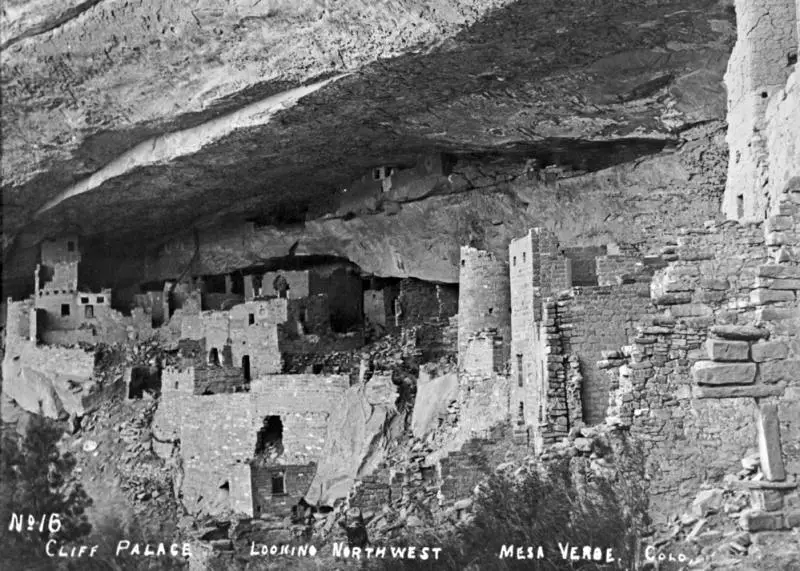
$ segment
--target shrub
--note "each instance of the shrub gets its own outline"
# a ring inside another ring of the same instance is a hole
[[[375,569],[413,569],[548,570],[589,570],[633,569],[637,543],[637,529],[646,518],[641,497],[624,482],[615,482],[589,473],[568,459],[561,459],[540,470],[529,470],[520,475],[505,473],[493,474],[481,488],[473,507],[474,518],[444,539],[430,533],[405,540],[408,545],[442,546],[438,561],[400,560],[387,559],[373,560]],[[578,555],[582,555],[584,546],[600,548],[604,560],[574,560],[562,558],[562,550],[578,546]],[[516,547],[522,547],[525,556],[530,545],[534,558],[516,559]],[[503,546],[514,545],[513,556],[500,557]],[[606,562],[606,549],[610,549],[615,561]],[[537,558],[539,545],[545,557]]]
[[[55,423],[39,416],[32,416],[23,437],[4,429],[0,451],[0,481],[2,485],[0,496],[0,549],[9,569],[49,569],[53,564],[45,551],[45,544],[50,539],[56,539],[60,544],[77,540],[87,535],[91,529],[85,510],[92,503],[81,485],[71,481],[71,474],[76,462],[70,453],[61,453],[56,445],[63,432]],[[37,528],[33,531],[27,531],[27,516],[32,515],[38,520],[51,514],[59,514],[60,529],[51,534],[46,522],[42,532]],[[9,530],[12,514],[24,514],[23,531]]]

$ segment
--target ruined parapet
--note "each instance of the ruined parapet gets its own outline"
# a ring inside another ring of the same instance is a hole
[[[471,335],[486,329],[495,329],[503,342],[505,360],[507,358],[511,335],[511,315],[508,264],[491,253],[466,246],[461,248],[458,309],[458,334],[459,362],[463,359]]]
[[[597,281],[598,286],[618,285],[634,281],[640,276],[645,279],[647,277],[642,275],[645,270],[645,265],[643,259],[638,257],[626,255],[607,255],[595,257]]]
[[[166,366],[162,371],[162,394],[176,393],[188,396],[193,394],[195,381],[195,369],[193,366],[185,368],[181,368],[170,366]]]
[[[46,240],[41,243],[41,266],[36,268],[46,272],[42,279],[37,274],[38,287],[46,291],[65,293],[71,293],[77,291],[78,277],[78,266],[81,260],[81,254],[79,249],[77,236],[68,236],[53,240]]]
[[[33,300],[14,301],[9,297],[6,305],[5,350],[6,354],[9,354],[14,346],[30,341],[35,342],[37,333],[36,324],[36,313]]]
[[[779,189],[772,184],[782,185],[786,179],[772,170],[784,170],[787,163],[796,162],[796,158],[783,164],[770,157],[770,151],[776,151],[780,146],[770,142],[773,130],[787,129],[795,133],[789,137],[797,138],[800,132],[796,118],[796,105],[784,121],[770,121],[766,113],[772,99],[784,89],[787,79],[796,66],[798,42],[797,5],[795,0],[735,0],[738,37],[728,64],[725,80],[728,92],[727,137],[729,148],[729,167],[722,209],[729,219],[762,220],[775,210],[776,195]]]

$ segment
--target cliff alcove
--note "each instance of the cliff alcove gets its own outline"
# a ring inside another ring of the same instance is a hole
[[[0,17],[3,235],[3,418],[6,431],[37,414],[62,424],[66,443],[80,452],[78,476],[99,499],[92,518],[118,512],[192,546],[191,569],[233,564],[248,543],[406,542],[439,528],[449,538],[479,521],[493,473],[508,483],[565,462],[579,497],[600,478],[637,500],[638,568],[647,568],[646,545],[687,554],[700,568],[792,568],[800,519],[800,103],[796,70],[800,9],[797,0],[458,0],[375,2],[360,0],[158,2],[20,0],[7,3]]]

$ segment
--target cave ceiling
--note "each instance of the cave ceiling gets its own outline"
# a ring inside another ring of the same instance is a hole
[[[4,251],[64,232],[114,241],[157,244],[176,231],[216,225],[323,201],[375,165],[412,162],[418,153],[440,150],[463,156],[530,156],[593,170],[652,153],[675,141],[686,126],[725,117],[725,94],[722,78],[734,38],[734,14],[728,3],[715,0],[458,0],[383,2],[356,0],[288,2],[242,0],[186,2],[88,0],[8,0],[2,13],[2,182]]]

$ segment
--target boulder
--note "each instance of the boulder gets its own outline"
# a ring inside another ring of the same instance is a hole
[[[718,512],[722,504],[723,497],[721,489],[715,488],[712,489],[700,491],[696,496],[692,504],[692,513],[699,518],[705,517],[706,515]]]

